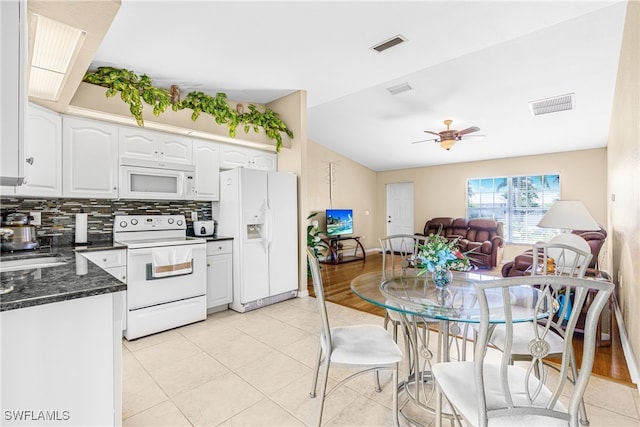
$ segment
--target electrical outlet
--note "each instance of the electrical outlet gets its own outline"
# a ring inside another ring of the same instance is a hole
[[[191,219],[192,221],[196,221],[198,220],[198,216],[197,212],[193,211],[191,213]]]
[[[41,212],[30,212],[30,215],[32,218],[33,219],[29,222],[33,225],[41,225]]]

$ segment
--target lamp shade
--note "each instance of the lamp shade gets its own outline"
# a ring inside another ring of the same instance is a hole
[[[557,200],[551,207],[537,225],[543,228],[553,228],[567,230],[599,230],[600,226],[594,219],[581,201],[561,200]]]

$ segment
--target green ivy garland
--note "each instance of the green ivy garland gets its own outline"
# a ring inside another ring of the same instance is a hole
[[[259,111],[253,103],[248,106],[249,111],[241,113],[230,107],[225,93],[217,93],[215,97],[206,94],[202,92],[190,92],[183,100],[176,103],[171,103],[171,93],[167,90],[153,86],[149,77],[144,74],[140,76],[129,70],[110,67],[99,67],[94,71],[87,72],[83,78],[84,82],[106,87],[106,98],[112,97],[119,92],[123,102],[129,104],[129,110],[139,126],[144,127],[142,113],[143,107],[142,102],[153,106],[153,114],[157,117],[170,106],[175,111],[187,108],[193,110],[191,117],[193,121],[197,120],[202,112],[212,115],[217,124],[222,125],[226,124],[229,130],[229,135],[235,139],[237,127],[242,124],[244,132],[248,133],[251,128],[256,132],[263,128],[268,138],[276,141],[276,152],[280,151],[282,144],[282,131],[293,139],[293,134],[275,111],[268,109],[264,112]]]

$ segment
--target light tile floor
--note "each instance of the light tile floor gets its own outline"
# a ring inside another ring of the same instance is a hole
[[[133,341],[123,341],[123,426],[294,426],[315,425],[317,399],[309,398],[313,363],[317,352],[319,320],[315,298],[305,297],[290,300],[241,315],[230,310],[213,314],[204,321]],[[390,409],[391,395],[388,376],[382,376],[384,390],[380,394],[373,391],[373,379],[368,374],[346,384],[329,397],[325,403],[323,426],[392,426]],[[594,377],[590,382],[585,398],[592,427],[627,426],[640,426],[640,396],[636,388]],[[327,302],[327,309],[332,326],[368,323],[383,324],[380,317]],[[433,416],[409,406],[406,411],[426,425],[433,425]],[[346,372],[331,370],[329,386],[342,378]],[[410,425],[401,419],[402,426]]]

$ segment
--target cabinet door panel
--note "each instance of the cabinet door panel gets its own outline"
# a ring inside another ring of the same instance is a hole
[[[181,137],[170,135],[160,135],[158,140],[159,160],[161,160],[173,163],[188,164],[193,164],[193,150],[192,148],[193,144],[190,138]]]
[[[22,195],[58,197],[62,196],[62,119],[57,113],[36,107],[30,106],[28,115],[24,159],[25,181],[23,185],[16,188],[16,194]]]
[[[65,118],[63,122],[63,197],[77,197],[118,198],[117,184],[118,180],[118,127],[88,120]]]
[[[211,142],[195,140],[194,145],[195,181],[197,194],[196,197],[197,200],[206,200],[219,201],[219,144]]]
[[[223,145],[221,151],[222,151],[221,162],[221,167],[227,169],[231,169],[237,167],[248,167],[249,165],[250,157],[248,149],[241,147],[234,146],[230,145]]]
[[[119,156],[127,158],[146,160],[156,160],[158,157],[158,144],[157,140],[154,136],[155,134],[140,129],[121,127],[119,130]]]
[[[277,155],[274,153],[258,152],[253,155],[252,162],[252,167],[257,169],[269,171],[277,171]]]
[[[232,300],[232,254],[224,254],[220,255],[207,256],[207,280],[208,284],[207,291],[207,308],[217,307],[222,305],[229,304]]]

